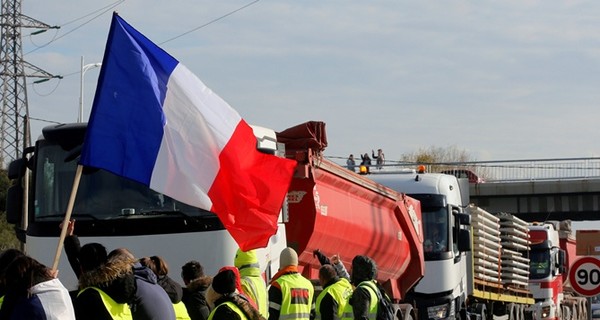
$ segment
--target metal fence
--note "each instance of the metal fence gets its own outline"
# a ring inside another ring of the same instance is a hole
[[[467,178],[472,182],[494,182],[540,180],[561,180],[595,178],[600,178],[600,157],[589,157],[587,158],[566,158],[544,159],[508,160],[492,161],[455,162],[435,163],[414,163],[386,160],[385,164],[379,168],[374,164],[370,169],[371,173],[404,172],[417,169],[418,165],[424,165],[427,172],[443,172],[450,173]],[[331,159],[341,165],[346,166],[340,159]]]

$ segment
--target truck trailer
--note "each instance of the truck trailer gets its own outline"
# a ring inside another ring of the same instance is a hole
[[[260,262],[267,280],[278,271],[279,263],[279,252],[288,245],[298,251],[300,272],[314,280],[321,263],[312,254],[317,249],[328,255],[338,254],[347,266],[356,255],[368,255],[376,261],[379,270],[377,279],[382,283],[396,304],[398,318],[408,319],[416,317],[410,305],[404,303],[408,293],[422,278],[425,270],[421,211],[419,201],[343,168],[325,159],[322,154],[327,144],[324,122],[309,122],[280,132],[257,126],[253,127],[259,150],[296,160],[297,165],[281,215],[279,228],[267,247],[259,250]],[[99,169],[84,168],[72,215],[77,221],[76,232],[82,244],[96,242],[104,244],[108,250],[126,246],[138,257],[157,255],[163,257],[174,271],[190,260],[200,260],[207,274],[215,274],[220,267],[233,264],[237,245],[214,213],[187,205],[155,192],[140,184]],[[59,224],[63,221],[75,174],[78,154],[85,136],[86,123],[56,125],[46,127],[34,146],[25,150],[24,157],[11,163],[9,167],[9,177],[15,181],[9,191],[7,213],[9,223],[16,224],[18,237],[25,245],[25,252],[46,265],[52,264],[60,233]],[[61,281],[71,290],[76,290],[77,280],[66,259],[62,258],[59,265]]]

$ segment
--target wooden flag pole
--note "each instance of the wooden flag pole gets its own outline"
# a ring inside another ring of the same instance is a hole
[[[78,165],[77,167],[73,185],[65,216],[63,221],[62,226],[61,232],[57,247],[53,264],[52,271],[55,275],[58,270],[58,266],[61,254],[63,247],[64,240],[66,237],[68,226],[74,205],[74,203],[78,189],[80,180],[82,175],[83,167],[82,165]]]

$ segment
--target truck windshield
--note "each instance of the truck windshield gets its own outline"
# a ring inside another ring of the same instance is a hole
[[[538,279],[542,279],[550,275],[550,252],[547,250],[530,250],[530,273],[529,278],[534,280]]]
[[[127,218],[132,216],[141,217],[158,217],[172,215],[191,216],[195,217],[204,216],[211,216],[215,214],[176,201],[162,194],[152,191],[144,185],[128,179],[122,178],[103,170],[90,170],[86,169],[81,178],[75,201],[72,215],[78,219],[87,219],[98,220]],[[73,184],[78,159],[67,160],[70,152],[63,150],[60,146],[41,141],[36,155],[35,198],[34,204],[35,210],[35,220],[59,220],[63,218],[66,211]]]
[[[449,249],[448,242],[449,244],[449,237],[448,233],[449,227],[449,221],[447,209],[444,207],[439,208],[423,208],[422,218],[424,235],[424,246],[425,258],[435,259],[438,253],[447,252]]]

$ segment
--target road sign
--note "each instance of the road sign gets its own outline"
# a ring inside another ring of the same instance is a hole
[[[574,262],[569,273],[569,278],[571,285],[576,292],[584,296],[595,296],[600,294],[600,260],[596,257],[582,257]]]

